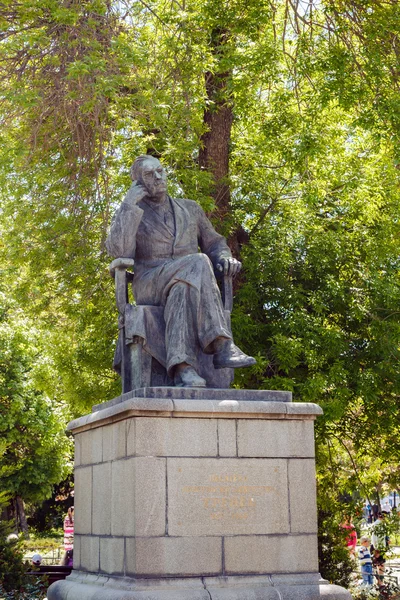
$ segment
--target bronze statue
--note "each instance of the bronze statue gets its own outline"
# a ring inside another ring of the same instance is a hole
[[[164,168],[156,158],[149,156],[139,156],[131,167],[132,185],[113,219],[107,241],[108,252],[112,257],[134,259],[133,291],[137,305],[162,307],[165,326],[165,368],[174,385],[189,387],[206,387],[206,380],[198,374],[197,357],[200,346],[203,353],[213,355],[214,369],[244,367],[255,364],[255,359],[245,354],[233,343],[231,331],[226,319],[214,270],[233,276],[241,270],[241,263],[233,258],[224,238],[216,232],[200,206],[194,201],[183,199],[172,199],[167,193],[167,177]]]

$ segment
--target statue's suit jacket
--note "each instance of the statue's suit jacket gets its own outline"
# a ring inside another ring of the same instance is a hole
[[[129,191],[127,197],[116,212],[112,222],[109,235],[106,243],[109,254],[114,257],[135,258],[135,280],[134,287],[138,292],[142,286],[148,288],[152,280],[156,280],[160,275],[162,267],[166,264],[189,255],[197,254],[199,249],[209,257],[214,266],[223,257],[229,258],[232,256],[224,238],[216,232],[200,206],[194,201],[183,199],[170,199],[175,221],[175,231],[171,231],[151,207],[143,200],[136,204],[129,202]],[[150,289],[140,296],[150,297]],[[137,303],[147,303],[139,301],[137,296]]]
[[[218,288],[208,256],[215,267],[221,258],[228,258],[232,256],[224,238],[217,233],[201,208],[196,202],[182,199],[170,199],[175,224],[174,231],[165,224],[163,219],[143,200],[136,204],[129,200],[131,189],[114,216],[106,244],[109,254],[116,258],[135,258],[133,288],[136,306],[128,304],[125,313],[125,344],[138,337],[143,339],[148,353],[169,371],[170,366],[185,361],[196,365],[199,374],[207,380],[208,386],[228,388],[233,378],[233,369],[214,370],[211,356],[200,351],[218,336],[231,337],[229,325],[230,315],[224,313]],[[169,292],[176,282],[186,282],[191,289],[196,288],[199,293],[189,296],[195,305],[180,311],[168,304]],[[173,312],[175,327],[169,333],[168,346],[159,342],[166,338],[165,311]],[[122,355],[121,334],[115,356],[114,366],[118,370]],[[182,346],[182,330],[187,334],[185,350]],[[197,361],[188,359],[188,354],[197,355]],[[191,322],[196,313],[196,323]]]

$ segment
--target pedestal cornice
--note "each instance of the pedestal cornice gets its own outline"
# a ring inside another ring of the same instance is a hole
[[[238,390],[189,390],[189,398],[184,398],[183,389],[175,388],[154,388],[158,392],[163,390],[163,397],[154,397],[153,388],[144,388],[123,395],[102,405],[94,405],[92,413],[71,421],[68,426],[68,430],[75,434],[132,417],[141,417],[201,418],[244,419],[268,419],[313,420],[324,412],[318,405],[310,403],[292,403],[290,392]]]

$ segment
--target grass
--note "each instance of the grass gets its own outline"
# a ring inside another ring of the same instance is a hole
[[[45,564],[58,564],[64,552],[63,541],[63,531],[61,530],[53,530],[44,534],[31,531],[30,539],[23,541],[23,549],[25,558],[28,559],[35,553],[39,553],[45,560]]]

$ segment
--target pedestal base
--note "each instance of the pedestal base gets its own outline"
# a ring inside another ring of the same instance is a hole
[[[48,590],[48,600],[322,600],[352,600],[349,592],[339,586],[331,585],[317,574],[301,574],[271,575],[242,577],[238,576],[193,578],[136,579],[109,577],[75,571],[65,580],[54,583]]]
[[[322,409],[313,404],[292,403],[288,392],[240,390],[190,390],[175,388],[146,388],[115,399],[68,425],[75,437],[75,508],[74,573],[66,580],[53,584],[48,591],[48,600],[315,600],[319,599],[350,600],[349,592],[320,579],[318,572],[316,493],[313,422]]]

